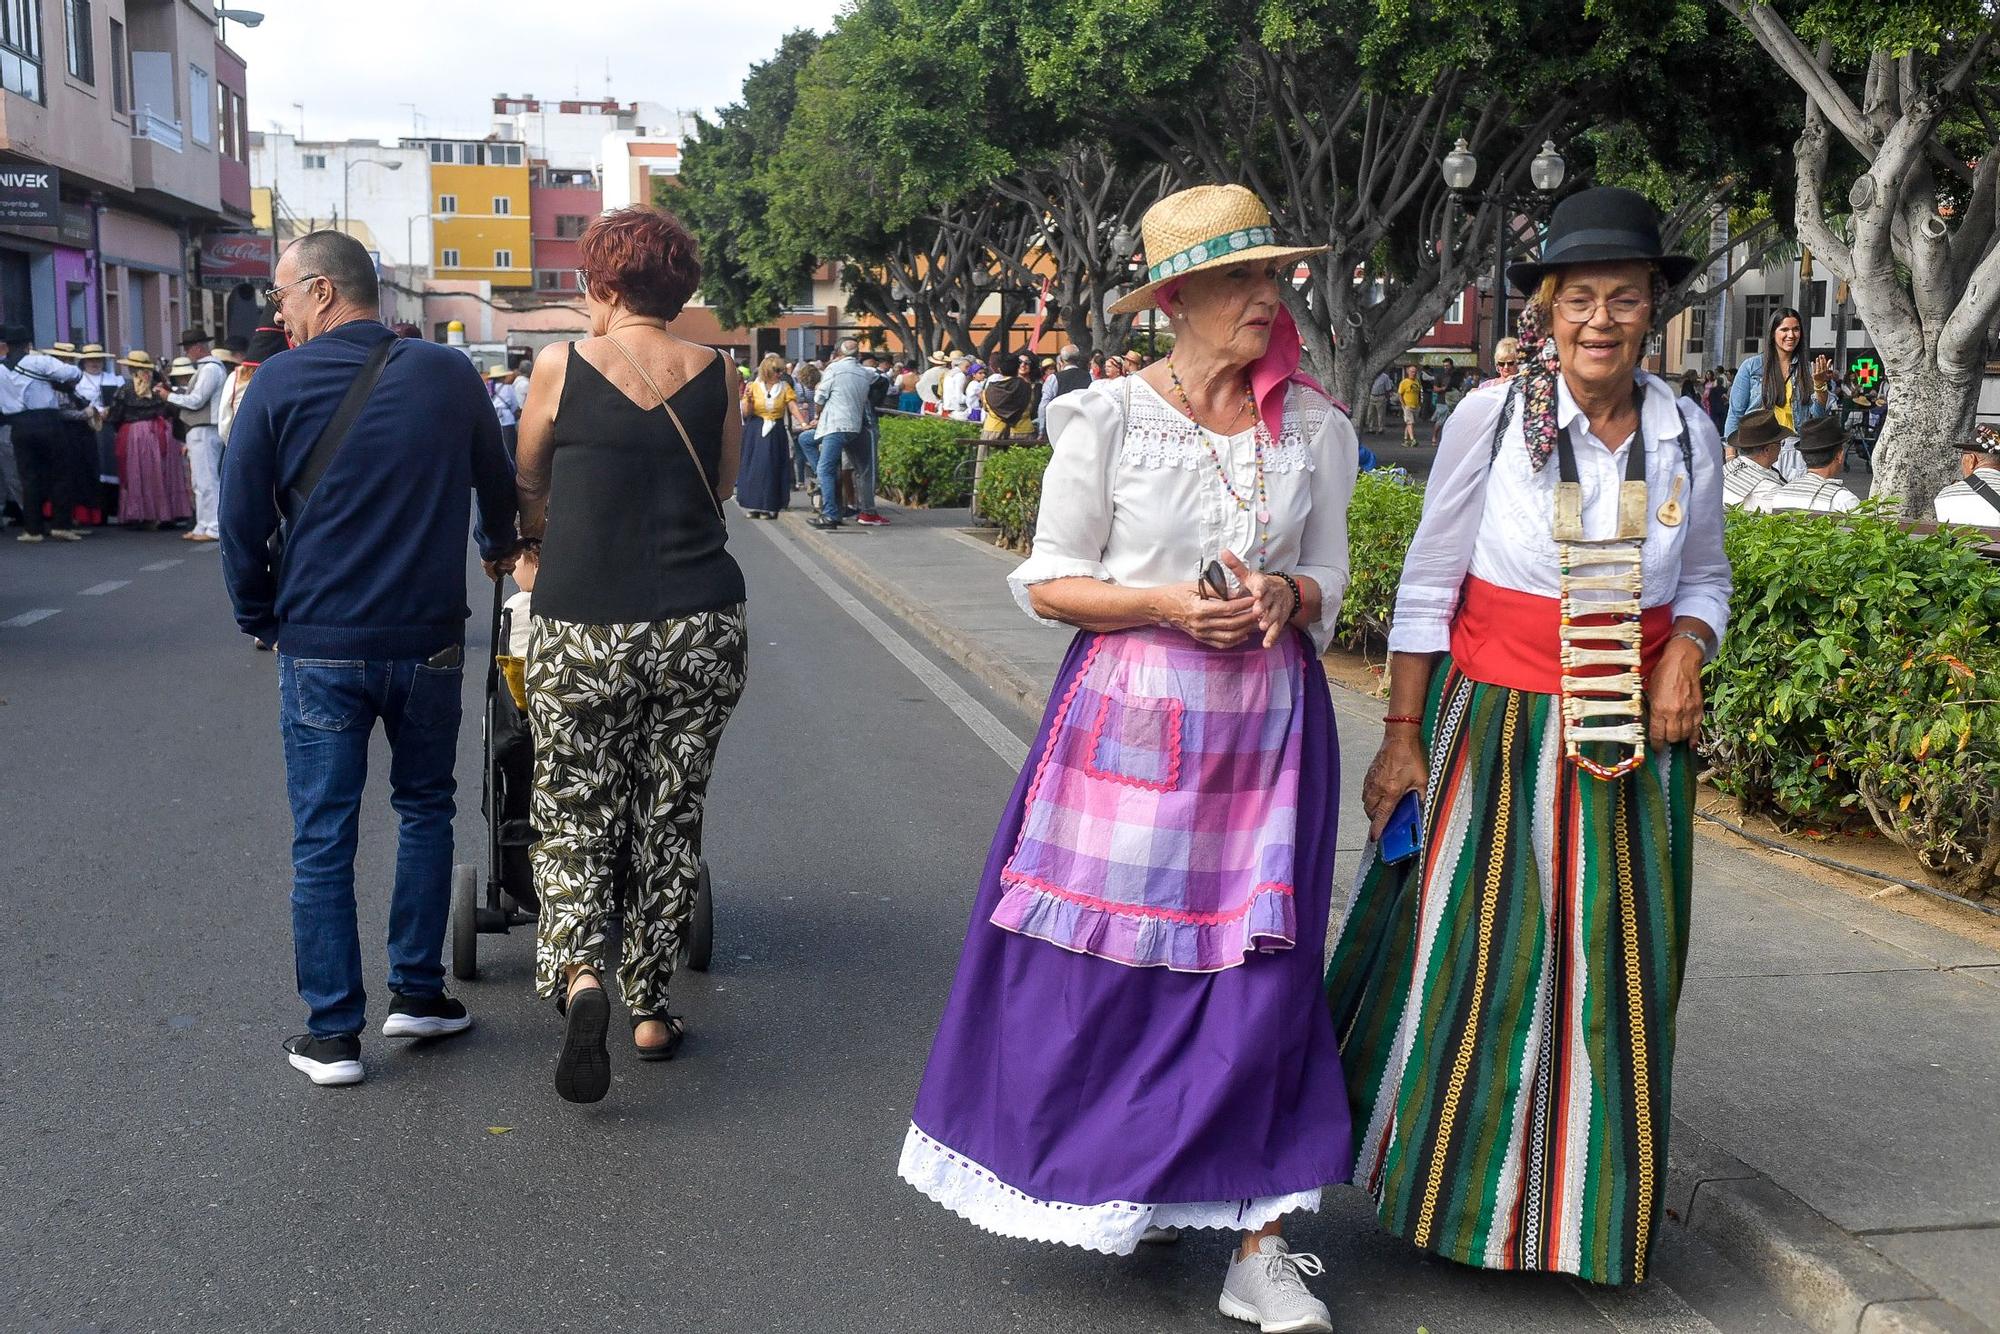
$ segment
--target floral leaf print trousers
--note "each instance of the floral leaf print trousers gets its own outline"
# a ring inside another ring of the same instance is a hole
[[[619,882],[624,880],[621,992],[635,1014],[662,1014],[697,887],[704,800],[720,738],[745,685],[747,644],[743,606],[654,622],[593,625],[536,619],[525,676],[535,751],[531,816],[540,837],[530,856],[541,905],[537,929],[536,990],[545,997],[562,994],[566,970],[580,964],[603,974],[609,918],[620,909]]]

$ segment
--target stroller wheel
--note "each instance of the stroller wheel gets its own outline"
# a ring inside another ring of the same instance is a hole
[[[477,901],[478,880],[477,868],[460,863],[453,868],[451,892],[451,968],[454,977],[462,981],[473,980],[477,975],[478,906]]]
[[[687,966],[696,972],[707,972],[711,963],[714,934],[713,907],[710,872],[704,859],[700,864],[695,901],[688,926],[685,948]]]

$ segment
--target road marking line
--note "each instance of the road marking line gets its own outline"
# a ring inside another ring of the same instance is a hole
[[[23,628],[59,614],[60,609],[34,609],[0,622],[0,628]]]
[[[205,554],[214,554],[219,552],[220,543],[218,541],[198,544],[194,544],[198,552]]]
[[[139,567],[142,572],[156,572],[165,570],[183,563],[180,558],[159,561]]]
[[[1010,767],[1017,770],[1025,764],[1029,748],[1003,723],[801,550],[798,545],[775,526],[751,529],[766,537],[838,606],[861,625],[863,629],[915,676]]]
[[[103,582],[80,591],[80,596],[100,596],[130,585],[130,580],[113,580]]]
[[[1722,1334],[1718,1327],[1688,1306],[1678,1294],[1656,1279],[1637,1288],[1610,1288],[1574,1280],[1572,1286],[1621,1334]]]

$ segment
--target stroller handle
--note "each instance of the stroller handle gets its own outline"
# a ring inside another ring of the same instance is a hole
[[[499,660],[502,648],[501,629],[505,601],[503,576],[493,580],[493,593],[489,637],[489,662],[486,689],[489,698],[499,682]]]

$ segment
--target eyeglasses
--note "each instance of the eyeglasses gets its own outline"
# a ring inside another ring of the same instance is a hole
[[[267,304],[276,304],[281,294],[297,286],[322,278],[323,275],[305,275],[292,283],[281,286],[264,288],[262,296]]]
[[[573,270],[578,292],[587,294],[589,290],[589,281],[587,271],[579,267]]]
[[[1568,321],[1575,324],[1584,324],[1593,319],[1601,304],[1614,321],[1621,324],[1631,324],[1641,319],[1650,306],[1650,301],[1644,297],[1623,295],[1600,299],[1580,294],[1572,294],[1557,298],[1555,308]]]

